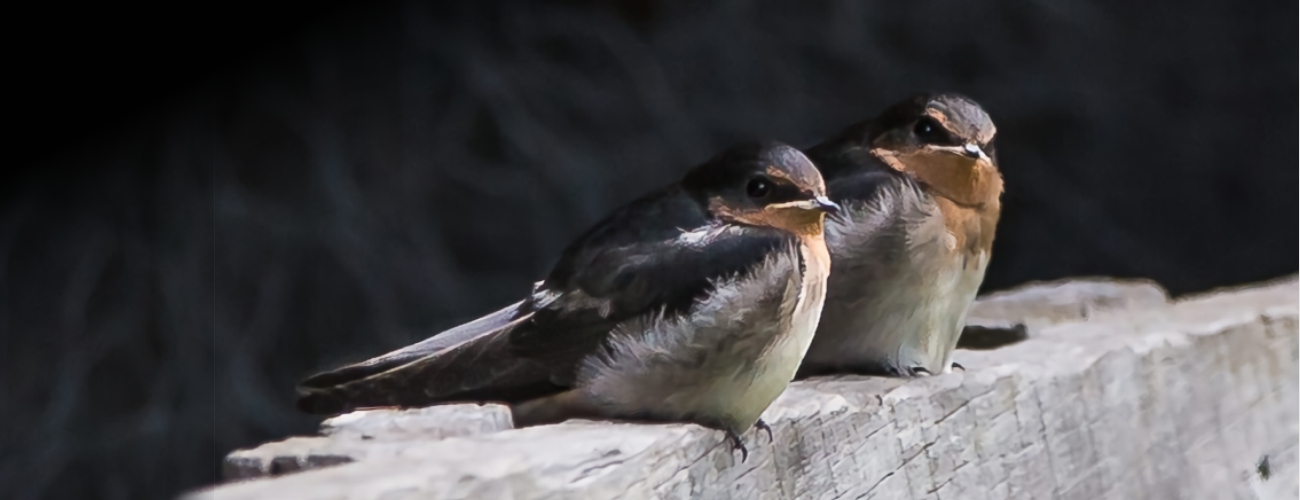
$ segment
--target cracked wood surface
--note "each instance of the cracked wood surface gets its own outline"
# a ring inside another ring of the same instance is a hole
[[[1104,282],[1099,289],[1041,294],[1045,284],[998,296],[999,305],[984,308],[986,320],[1032,324],[1032,333],[1021,342],[991,350],[959,350],[956,358],[970,371],[912,380],[841,376],[794,383],[763,416],[776,433],[773,444],[759,431],[743,436],[752,453],[746,462],[729,452],[721,433],[692,425],[650,425],[579,421],[525,429],[510,429],[508,411],[498,406],[448,406],[402,412],[380,411],[335,418],[326,437],[297,438],[231,454],[226,465],[229,478],[242,478],[333,465],[315,470],[235,482],[189,494],[189,498],[249,499],[404,498],[771,498],[979,499],[984,498],[1296,498],[1300,493],[1297,453],[1300,411],[1296,280],[1292,277],[1266,285],[1211,293],[1169,302],[1140,284],[1126,292]],[[1262,480],[1256,465],[1267,455],[1271,476]],[[1032,306],[1050,296],[1049,311]]]

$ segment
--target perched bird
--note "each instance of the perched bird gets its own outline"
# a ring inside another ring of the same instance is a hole
[[[755,425],[772,433],[758,417],[792,380],[819,322],[831,260],[822,236],[824,214],[836,210],[814,165],[800,151],[777,142],[735,146],[688,172],[680,182],[647,195],[613,212],[570,244],[550,273],[526,299],[485,317],[387,355],[311,377],[301,384],[300,409],[312,413],[333,413],[369,406],[419,406],[448,402],[496,401],[509,403],[518,425],[553,423],[570,418],[690,422],[725,431],[733,446],[748,455],[738,436]]]
[[[974,101],[956,94],[919,94],[893,105],[875,119],[848,127],[840,134],[805,151],[823,173],[831,198],[845,208],[826,222],[826,239],[836,271],[831,276],[822,321],[801,369],[801,376],[835,372],[912,376],[950,372],[955,347],[990,258],[1003,187],[994,149],[995,126],[986,112]]]

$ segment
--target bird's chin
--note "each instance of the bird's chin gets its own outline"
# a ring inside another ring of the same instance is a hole
[[[972,158],[965,156],[961,156],[951,160],[955,168],[976,172],[985,172],[995,170],[995,167],[989,161],[984,158]]]
[[[892,167],[916,179],[933,191],[960,204],[974,206],[984,204],[1001,193],[1002,183],[1000,176],[995,167],[984,157],[972,157],[967,155],[941,150],[921,150],[910,153],[889,155],[880,158]]]
[[[981,167],[981,160],[967,156],[943,151],[932,151],[922,150],[911,154],[897,156],[897,164],[896,169],[909,173],[928,183],[944,183],[945,179],[955,179],[965,177]]]
[[[819,210],[812,210],[789,207],[769,207],[763,210],[750,213],[734,214],[729,218],[740,223],[753,226],[774,228],[798,235],[808,235],[821,234],[825,213]]]
[[[991,163],[987,161],[985,157],[973,157],[960,152],[943,150],[943,151],[920,151],[916,160],[931,163],[937,168],[969,171],[984,168],[992,168]]]

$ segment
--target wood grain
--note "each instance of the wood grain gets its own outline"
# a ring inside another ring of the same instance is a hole
[[[849,377],[815,379],[793,384],[763,416],[776,433],[774,444],[754,431],[745,436],[752,454],[744,464],[723,445],[720,433],[691,425],[648,425],[578,422],[460,437],[376,441],[384,450],[355,456],[356,462],[271,478],[242,481],[192,493],[187,498],[253,499],[398,498],[688,498],[827,499],[846,498],[971,499],[994,498],[1293,498],[1297,497],[1298,379],[1297,281],[1292,277],[1265,286],[1223,291],[1147,307],[1037,323],[1035,333],[1022,342],[988,351],[959,351],[956,358],[971,371],[913,380]],[[1272,472],[1266,481],[1257,472],[1257,463],[1267,454]]]

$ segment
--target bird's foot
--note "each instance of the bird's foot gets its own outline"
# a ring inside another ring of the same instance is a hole
[[[774,440],[773,432],[770,426],[763,420],[759,418],[753,427],[766,432],[769,438],[769,444],[773,442]]]
[[[744,445],[739,435],[733,431],[728,430],[725,431],[727,440],[731,445],[731,451],[740,450],[742,454],[742,464],[746,461],[748,454],[747,448]]]

